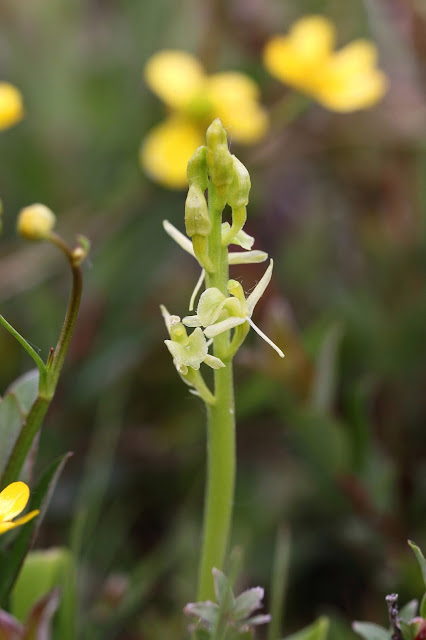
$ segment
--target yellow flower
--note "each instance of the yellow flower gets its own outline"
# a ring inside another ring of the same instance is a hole
[[[163,100],[171,114],[161,123],[151,130],[143,142],[140,151],[140,160],[142,167],[152,179],[167,187],[179,189],[187,186],[186,170],[188,161],[197,147],[204,144],[205,130],[212,120],[219,116],[232,140],[245,144],[254,143],[261,139],[268,127],[268,118],[265,110],[259,103],[259,90],[257,84],[245,74],[237,72],[224,72],[206,76],[200,63],[191,55],[183,51],[166,50],[158,53],[149,59],[144,70],[145,80],[155,94]]]
[[[381,99],[387,90],[388,82],[384,73],[377,68],[377,49],[371,42],[361,39],[354,41],[338,51],[334,51],[335,31],[333,24],[325,17],[313,15],[303,18],[294,24],[287,36],[275,36],[268,41],[263,52],[264,65],[270,73],[283,82],[311,96],[328,109],[341,112],[347,112],[359,109],[369,108]]]
[[[22,96],[18,89],[9,83],[0,82],[0,130],[3,130],[13,126],[23,118],[24,112]]]
[[[39,510],[34,510],[24,516],[12,521],[14,517],[20,514],[26,506],[28,501],[30,492],[28,486],[24,483],[19,481],[8,485],[0,494],[0,535],[18,526],[25,524],[39,514]]]

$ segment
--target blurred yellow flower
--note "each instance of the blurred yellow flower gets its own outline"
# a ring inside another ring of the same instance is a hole
[[[24,112],[22,96],[19,90],[11,84],[3,82],[0,82],[0,130],[3,130],[13,126],[23,118]]]
[[[154,93],[163,100],[171,113],[165,120],[150,131],[141,146],[140,153],[141,166],[152,179],[167,187],[179,189],[187,186],[186,169],[188,161],[197,147],[204,144],[205,130],[212,120],[219,117],[232,139],[243,144],[255,143],[263,136],[268,127],[268,117],[266,111],[259,103],[259,90],[257,84],[245,74],[237,72],[223,72],[207,76],[198,60],[186,52],[171,50],[164,50],[151,57],[146,64],[144,72],[145,80]]]
[[[29,488],[25,483],[18,481],[7,486],[0,494],[0,535],[14,528],[26,523],[35,517],[40,511],[34,510],[22,517],[12,522],[14,517],[20,514],[26,506],[30,495]]]
[[[287,36],[275,36],[268,41],[263,52],[264,65],[270,73],[283,82],[311,96],[328,109],[341,112],[347,112],[355,110],[369,108],[381,99],[387,90],[388,82],[384,73],[377,68],[377,49],[371,42],[361,39],[354,41],[338,51],[334,51],[335,37],[334,25],[325,17],[313,15],[301,19],[294,24]]]

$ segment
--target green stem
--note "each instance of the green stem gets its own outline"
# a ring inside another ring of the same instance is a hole
[[[59,236],[52,234],[51,241],[59,247],[65,254],[70,264],[73,279],[71,292],[66,315],[56,347],[48,360],[47,367],[43,363],[44,371],[40,378],[38,395],[24,423],[16,441],[1,479],[0,488],[4,487],[17,479],[36,435],[40,429],[44,418],[55,392],[59,377],[72,335],[77,317],[81,299],[82,287],[82,276],[80,267],[75,265],[73,261],[72,253]]]
[[[215,356],[221,358],[225,363],[225,367],[214,371],[215,395],[215,405],[208,408],[207,443],[207,479],[205,501],[203,538],[199,577],[198,600],[214,599],[214,588],[212,574],[213,567],[222,569],[227,549],[232,519],[236,465],[235,418],[232,360],[226,357],[230,338],[228,332],[214,338],[213,351]],[[209,207],[212,220],[212,230],[209,240],[209,255],[215,267],[215,273],[206,274],[206,287],[218,287],[223,293],[227,294],[226,286],[229,278],[227,247],[222,247],[221,236],[222,210],[215,188],[210,184],[209,191]]]
[[[286,128],[305,113],[312,104],[311,98],[296,92],[292,92],[287,94],[271,107],[270,114],[271,123],[275,127]]]
[[[72,287],[66,314],[62,328],[48,371],[48,383],[50,392],[53,397],[73,333],[79,310],[82,292],[82,274],[80,266],[75,264],[73,258],[72,253],[59,236],[52,234],[51,240],[64,252],[68,260],[72,274]]]

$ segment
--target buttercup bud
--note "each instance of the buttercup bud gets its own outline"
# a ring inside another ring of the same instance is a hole
[[[189,189],[185,205],[185,220],[186,232],[189,237],[196,235],[207,236],[211,233],[212,224],[209,215],[207,203],[202,190],[194,184],[192,184]]]
[[[188,162],[187,171],[187,177],[190,186],[195,184],[203,193],[207,188],[208,184],[207,169],[207,149],[204,145],[200,147],[198,147]]]
[[[249,194],[251,186],[251,182],[248,170],[239,159],[232,155],[233,167],[233,174],[232,181],[228,189],[227,200],[228,204],[233,208],[237,208],[247,206],[249,199]]]
[[[42,204],[33,204],[21,210],[18,217],[17,226],[18,233],[24,237],[31,240],[41,240],[47,238],[55,225],[56,219],[55,215],[49,208]]]
[[[22,96],[19,90],[9,83],[2,82],[0,85],[0,130],[6,129],[16,124],[23,118],[24,112]]]

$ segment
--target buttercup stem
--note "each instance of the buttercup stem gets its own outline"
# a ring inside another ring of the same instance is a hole
[[[208,407],[207,442],[207,478],[204,516],[203,539],[199,578],[198,600],[214,600],[214,587],[212,575],[212,567],[222,569],[227,547],[231,527],[234,493],[236,462],[235,426],[235,417],[232,360],[226,357],[229,344],[229,331],[214,338],[213,345],[213,352],[215,356],[222,359],[226,366],[214,371],[215,405]],[[226,286],[229,278],[227,248],[222,246],[221,236],[222,206],[214,186],[209,184],[209,210],[212,222],[212,229],[209,239],[209,256],[215,267],[215,273],[206,274],[206,287],[218,287],[227,296]]]
[[[49,359],[43,375],[40,379],[38,395],[27,417],[12,451],[1,479],[0,490],[18,478],[21,470],[34,439],[40,428],[56,389],[58,380],[73,332],[79,309],[82,290],[82,275],[80,267],[74,264],[72,253],[60,237],[53,233],[49,239],[62,250],[67,258],[71,268],[73,280],[67,311],[57,345]]]

